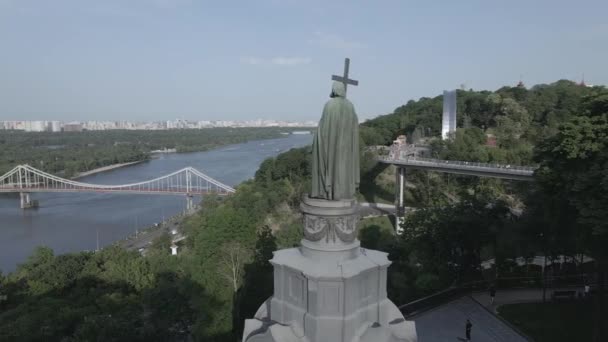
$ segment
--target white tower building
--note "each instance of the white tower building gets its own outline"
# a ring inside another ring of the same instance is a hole
[[[451,91],[444,91],[443,96],[443,108],[442,131],[442,139],[448,139],[451,134],[455,133],[456,129],[456,111],[457,107],[456,98],[456,89]]]

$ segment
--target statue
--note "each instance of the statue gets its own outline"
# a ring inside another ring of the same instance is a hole
[[[345,62],[344,76],[331,76],[334,81],[330,100],[326,103],[313,142],[312,192],[303,197],[299,207],[303,217],[303,237],[299,246],[275,251],[270,261],[274,269],[274,294],[260,306],[253,319],[246,319],[242,342],[322,342],[331,341],[354,342],[417,342],[415,322],[406,320],[398,308],[386,295],[387,269],[391,263],[384,252],[360,248],[360,242],[357,238],[357,223],[359,219],[359,205],[355,197],[356,188],[359,183],[359,161],[358,120],[352,103],[346,99],[346,84],[357,85],[357,81],[348,79],[349,58]]]
[[[358,120],[352,103],[346,99],[346,88],[344,83],[335,81],[332,86],[331,99],[325,104],[319,125],[313,141],[312,162],[312,188],[310,197],[330,200],[353,199],[360,180],[359,159],[359,149]]]

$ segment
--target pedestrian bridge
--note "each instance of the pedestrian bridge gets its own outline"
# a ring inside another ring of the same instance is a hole
[[[529,166],[521,166],[459,161],[424,158],[418,157],[411,155],[412,151],[404,150],[395,153],[391,153],[387,156],[381,156],[376,159],[382,163],[395,165],[397,167],[396,182],[396,199],[395,204],[396,216],[396,228],[397,234],[401,234],[400,220],[405,214],[404,190],[405,183],[406,169],[416,169],[466,175],[497,178],[524,181],[534,181],[534,173],[537,167]]]
[[[214,179],[191,167],[187,167],[169,174],[153,179],[135,183],[113,185],[84,183],[59,177],[37,169],[28,165],[19,165],[0,177],[0,193],[22,193],[22,208],[26,208],[29,201],[29,193],[42,192],[86,192],[109,193],[144,194],[163,195],[185,195],[189,198],[195,195],[205,195],[209,194],[220,195],[229,195],[235,192],[235,189]],[[191,199],[187,205],[191,207]]]
[[[377,160],[383,163],[392,164],[398,167],[403,167],[413,169],[417,169],[467,175],[507,179],[529,181],[533,181],[534,171],[538,168],[533,166],[521,166],[459,161],[424,158],[409,156],[396,156],[394,157],[391,156],[387,157],[381,157]]]

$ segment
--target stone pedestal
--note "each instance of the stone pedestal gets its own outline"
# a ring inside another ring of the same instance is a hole
[[[246,320],[243,341],[295,341],[322,342],[330,341],[353,342],[416,341],[415,323],[406,321],[395,305],[387,298],[386,291],[387,268],[390,264],[386,253],[361,248],[357,238],[358,205],[355,200],[329,201],[305,197],[301,205],[304,216],[304,238],[301,242],[301,247],[276,251],[271,262],[274,267],[274,295],[261,306],[254,318]]]

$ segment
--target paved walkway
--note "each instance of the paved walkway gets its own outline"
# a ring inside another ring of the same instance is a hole
[[[466,318],[470,319],[473,325],[472,329],[471,340],[475,342],[526,342],[527,340],[490,312],[467,295],[458,299],[413,317],[411,320],[415,321],[418,338],[418,342],[465,341],[465,328]]]
[[[396,211],[394,204],[377,203],[361,202],[360,205],[360,209],[359,213],[361,217],[372,217],[388,215],[394,215]]]
[[[542,302],[543,296],[543,292],[542,288],[536,288],[534,289],[521,289],[497,290],[495,298],[494,304],[491,304],[491,299],[488,291],[482,292],[477,292],[472,294],[472,297],[487,308],[496,313],[499,306],[509,304],[535,302]],[[582,289],[578,289],[574,287],[569,288],[548,288],[546,292],[546,300],[550,302],[552,292],[555,291],[567,290],[582,291]]]

